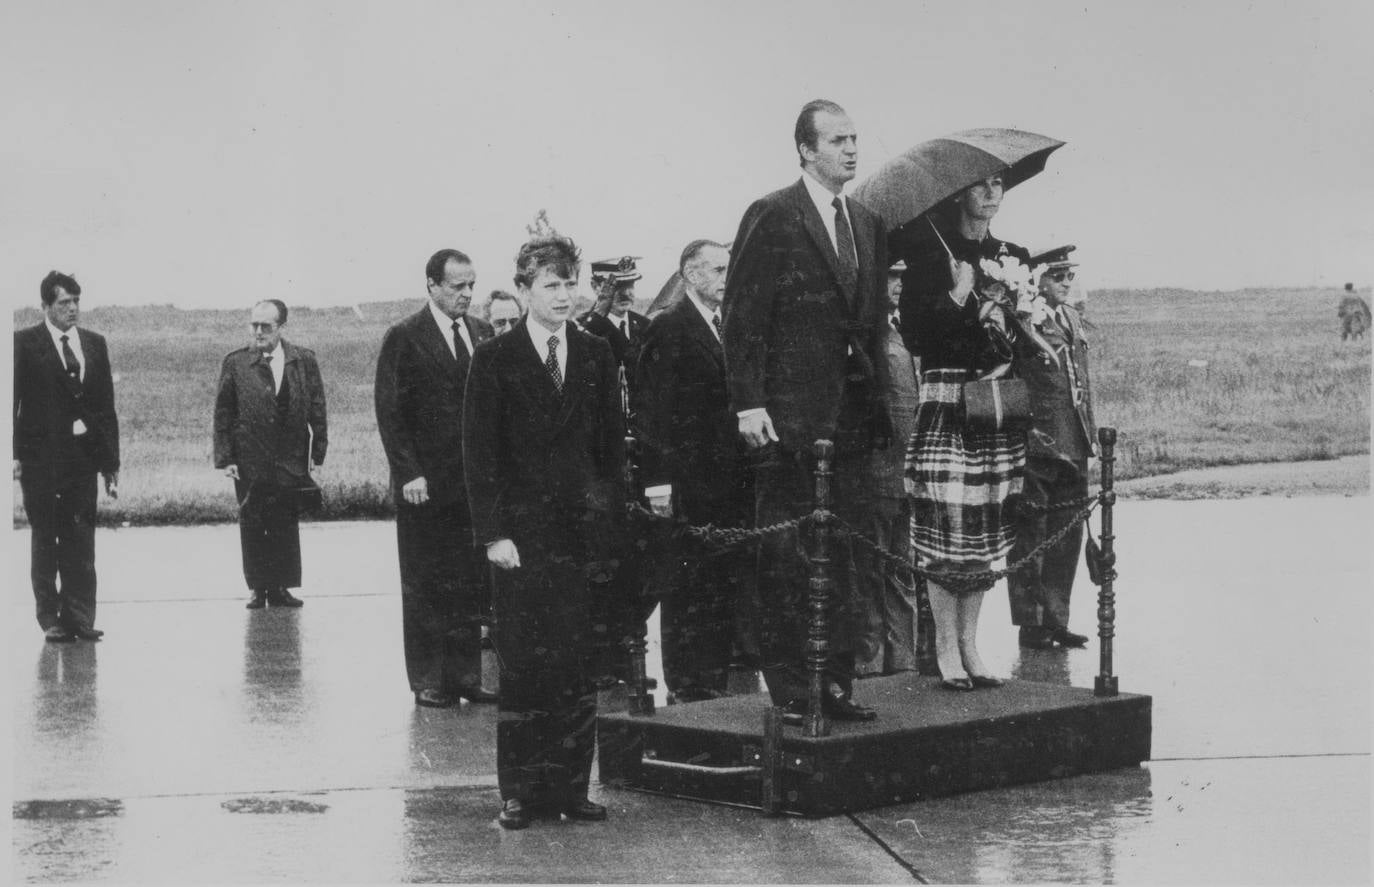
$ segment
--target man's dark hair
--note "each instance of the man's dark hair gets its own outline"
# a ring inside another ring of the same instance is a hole
[[[439,284],[443,281],[446,266],[451,259],[463,264],[471,265],[472,261],[467,255],[457,249],[442,249],[431,256],[426,265],[426,275],[427,283]]]
[[[57,296],[57,291],[59,287],[74,296],[80,296],[81,288],[74,277],[52,269],[43,279],[40,285],[40,297],[43,305],[47,306],[53,304]]]
[[[835,115],[842,115],[846,113],[843,108],[833,101],[817,99],[804,104],[799,114],[794,129],[794,135],[793,146],[798,150],[799,164],[804,165],[804,159],[801,154],[800,146],[804,145],[813,150],[817,147],[818,133],[815,121],[816,114],[823,112]]]
[[[679,262],[679,272],[685,279],[685,272],[688,264],[698,256],[702,250],[708,247],[725,248],[722,244],[709,239],[698,239],[689,243],[682,251]]]
[[[517,287],[529,287],[541,268],[547,268],[562,278],[569,279],[579,278],[580,272],[580,251],[570,238],[556,235],[547,235],[533,238],[522,246],[517,254],[514,281]]]
[[[284,325],[287,321],[288,311],[286,304],[281,300],[273,298],[261,300],[257,305],[270,305],[274,307],[277,315],[277,322],[278,326]]]
[[[489,303],[501,300],[514,302],[523,313],[523,305],[520,299],[517,295],[504,290],[496,289],[490,293],[489,299]]]

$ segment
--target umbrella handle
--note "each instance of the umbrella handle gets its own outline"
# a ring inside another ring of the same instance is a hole
[[[946,252],[950,259],[954,259],[955,258],[951,250],[934,224],[932,219],[927,214],[926,219],[933,232]]]

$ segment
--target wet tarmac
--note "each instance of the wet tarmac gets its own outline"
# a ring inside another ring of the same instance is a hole
[[[27,882],[295,883],[490,882],[970,883],[1046,882],[1347,884],[1370,880],[1371,499],[1330,497],[1209,502],[1130,501],[1119,506],[1116,667],[1122,690],[1153,696],[1153,760],[1136,768],[815,819],[785,818],[596,786],[592,797],[611,808],[608,824],[537,822],[524,832],[503,832],[495,823],[494,708],[416,709],[404,680],[393,526],[383,522],[303,527],[304,609],[246,611],[234,527],[101,531],[99,538],[101,643],[45,644],[34,622],[27,586],[27,532],[14,532],[9,540],[13,876]],[[984,610],[981,646],[992,668],[1017,678],[1092,686],[1097,651],[1019,651],[1003,595],[993,592]],[[1095,589],[1081,576],[1072,628],[1095,635]]]

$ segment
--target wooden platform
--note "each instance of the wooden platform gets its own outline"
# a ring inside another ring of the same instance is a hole
[[[897,676],[862,680],[856,684],[855,700],[878,710],[879,719],[869,723],[831,722],[829,736],[807,739],[799,727],[783,726],[773,750],[765,740],[764,720],[769,698],[762,694],[665,707],[650,716],[609,713],[599,717],[600,776],[603,783],[667,795],[814,816],[822,816],[939,796],[1133,766],[1150,758],[1152,698],[1140,695],[1096,696],[1088,689],[1011,680],[1003,687],[961,693],[940,689],[937,677]]]

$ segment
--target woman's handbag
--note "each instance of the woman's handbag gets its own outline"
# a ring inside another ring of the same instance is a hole
[[[1012,378],[970,380],[963,383],[963,394],[965,425],[968,430],[979,433],[1025,430],[1032,423],[1033,415],[1031,408],[1029,388],[1025,380]]]

